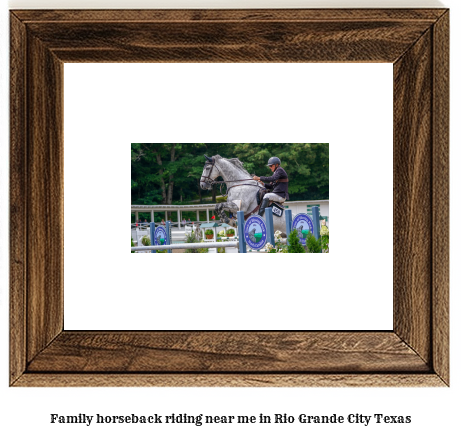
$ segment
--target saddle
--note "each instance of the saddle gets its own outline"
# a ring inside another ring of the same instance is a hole
[[[261,187],[256,193],[256,197],[257,203],[256,207],[245,215],[244,218],[246,220],[254,213],[260,208],[260,205],[264,196],[267,192],[270,192],[265,187]],[[284,206],[281,203],[273,201],[269,201],[269,206],[274,206],[273,209],[273,214],[277,215],[278,216],[282,216],[284,210]]]

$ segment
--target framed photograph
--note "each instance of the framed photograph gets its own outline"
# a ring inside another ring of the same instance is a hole
[[[11,67],[10,258],[10,386],[449,386],[449,214],[439,212],[447,209],[449,200],[448,139],[449,79],[448,75],[449,13],[447,9],[307,9],[299,10],[26,10],[11,11]],[[133,330],[65,330],[64,325],[64,63],[368,63],[393,63],[393,330],[370,331],[352,330]]]

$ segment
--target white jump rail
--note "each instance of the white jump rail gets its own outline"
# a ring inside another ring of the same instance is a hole
[[[233,242],[224,242],[202,243],[187,243],[181,244],[163,245],[149,246],[135,247],[131,247],[131,251],[144,251],[157,250],[180,249],[189,249],[212,248],[232,247],[234,248],[239,246],[238,240]]]

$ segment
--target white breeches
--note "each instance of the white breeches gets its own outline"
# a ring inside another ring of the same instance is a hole
[[[269,199],[269,200],[278,202],[282,203],[286,201],[286,199],[276,194],[272,193],[268,193],[264,195],[264,199]]]

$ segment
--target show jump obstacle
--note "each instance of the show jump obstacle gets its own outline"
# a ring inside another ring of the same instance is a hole
[[[171,222],[167,221],[166,226],[156,226],[152,221],[150,224],[150,240],[161,243],[156,245],[137,247],[131,247],[131,251],[137,252],[142,251],[150,251],[154,253],[158,250],[167,250],[167,253],[172,253],[172,249],[227,248],[239,248],[239,253],[247,253],[247,245],[258,244],[253,247],[264,246],[268,241],[271,245],[275,245],[273,218],[272,206],[265,209],[265,222],[257,215],[250,216],[246,222],[242,211],[237,212],[238,229],[239,237],[239,241],[222,242],[171,244]],[[318,239],[320,235],[320,222],[319,207],[315,205],[312,209],[312,220],[307,214],[297,214],[293,222],[292,215],[292,211],[288,209],[284,210],[285,216],[287,236],[293,229],[293,223],[303,223],[307,225],[308,229],[302,230],[297,229],[300,234],[300,239],[305,245],[305,239],[304,235],[310,231]],[[248,230],[251,226],[252,230]]]

